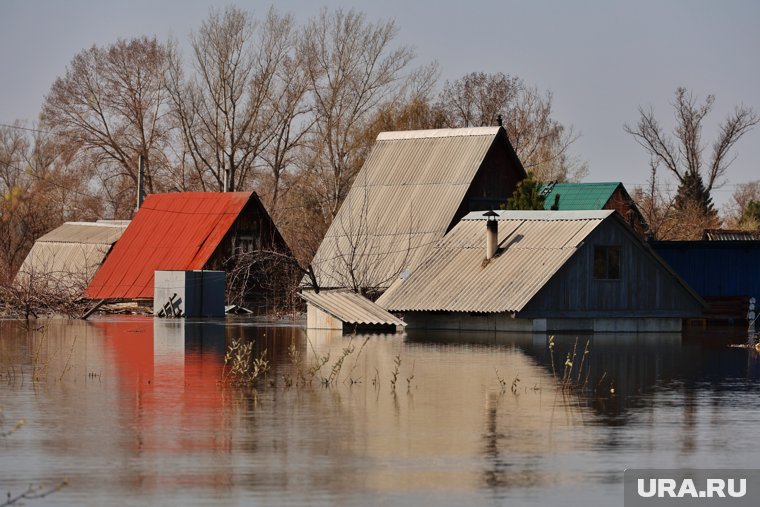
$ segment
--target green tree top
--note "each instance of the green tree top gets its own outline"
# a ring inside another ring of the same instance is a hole
[[[527,177],[520,182],[512,196],[507,200],[507,209],[512,210],[544,210],[544,204],[545,196],[541,195],[540,191],[543,184],[541,181],[535,179],[532,172],[528,172]]]
[[[758,227],[760,224],[760,201],[751,200],[747,205],[739,221],[739,225],[745,226]]]

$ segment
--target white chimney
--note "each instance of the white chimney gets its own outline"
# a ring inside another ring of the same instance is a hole
[[[495,256],[498,245],[498,222],[497,220],[498,214],[492,210],[491,210],[483,214],[486,218],[486,260],[489,260]]]

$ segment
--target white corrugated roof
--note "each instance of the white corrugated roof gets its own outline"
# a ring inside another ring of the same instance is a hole
[[[486,155],[498,135],[500,126],[466,129],[448,129],[381,133],[325,236],[312,262],[320,287],[353,287],[357,277],[360,287],[388,287],[399,273],[417,266],[428,254],[437,241],[444,236]]]
[[[418,130],[383,132],[378,135],[377,141],[386,140],[422,139],[427,138],[456,137],[479,136],[483,135],[490,136],[496,136],[500,127],[472,127],[470,128],[458,128],[438,129]]]
[[[470,214],[452,229],[423,263],[405,280],[398,279],[378,300],[377,304],[391,311],[519,312],[579,248],[585,239],[603,220],[612,215],[614,211],[599,211],[558,212],[550,211],[499,211],[498,254],[489,261],[485,262],[485,219],[480,212]]]
[[[63,290],[79,291],[84,289],[98,270],[112,246],[121,236],[129,222],[121,220],[119,223],[109,222],[67,222],[39,238],[28,253],[15,278],[18,283],[26,284],[33,281],[59,287]]]
[[[310,291],[304,291],[301,295],[303,299],[347,324],[366,325],[387,325],[406,326],[404,322],[376,304],[360,295],[348,290],[330,290],[317,293]]]
[[[569,211],[535,210],[495,210],[494,212],[498,215],[497,220],[542,220],[546,221],[557,220],[576,220],[603,219],[614,213],[614,210],[591,210]],[[462,220],[485,220],[484,213],[489,213],[486,211],[477,211],[468,213]]]
[[[38,241],[31,248],[15,277],[16,282],[25,285],[31,282],[35,284],[44,284],[51,288],[56,287],[63,291],[80,292],[84,290],[99,268],[112,245],[79,243],[53,242],[44,242]]]
[[[111,245],[119,239],[129,223],[128,221],[119,221],[119,223],[109,222],[66,222],[60,226],[44,235],[36,241],[40,242],[71,243],[92,244]]]

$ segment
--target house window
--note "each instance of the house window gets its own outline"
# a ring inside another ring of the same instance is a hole
[[[594,278],[601,280],[616,280],[620,279],[620,246],[594,246]]]
[[[246,253],[256,251],[257,247],[254,237],[250,235],[242,235],[237,237],[237,243],[238,249],[242,252]]]

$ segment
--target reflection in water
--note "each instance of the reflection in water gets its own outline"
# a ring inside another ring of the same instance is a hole
[[[578,336],[580,352],[588,339],[590,352],[579,380],[588,387],[581,393],[559,388],[559,372],[577,337],[556,337],[552,356],[545,336],[472,333],[348,336],[332,332],[305,332],[297,326],[266,326],[245,320],[207,321],[124,318],[91,321],[50,321],[31,331],[15,322],[0,322],[0,401],[2,430],[23,416],[30,423],[0,442],[0,489],[23,490],[31,483],[69,478],[72,486],[44,500],[46,504],[229,504],[248,503],[302,505],[362,504],[428,505],[499,504],[506,500],[528,505],[620,503],[622,470],[631,467],[753,467],[759,445],[752,439],[736,439],[731,436],[751,433],[760,421],[757,383],[760,367],[756,353],[667,336]],[[254,340],[255,357],[265,352],[272,368],[268,378],[253,390],[221,386],[225,350],[233,339]],[[324,357],[329,358],[306,385],[293,379],[309,377],[308,369]],[[334,381],[325,387],[320,379],[332,377]],[[390,384],[400,360],[395,387]],[[302,359],[296,364],[291,349]]]

